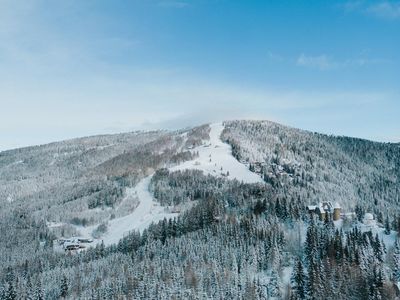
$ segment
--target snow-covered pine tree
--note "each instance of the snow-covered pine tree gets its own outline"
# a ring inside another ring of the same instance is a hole
[[[397,237],[394,245],[393,254],[393,281],[396,283],[400,282],[400,241],[399,237]]]
[[[290,299],[293,300],[300,300],[305,299],[306,295],[306,279],[304,271],[304,268],[300,257],[299,256],[296,260],[291,278],[292,294]]]

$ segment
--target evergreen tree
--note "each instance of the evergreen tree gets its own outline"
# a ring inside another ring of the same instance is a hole
[[[41,282],[39,281],[41,280],[38,280],[36,285],[35,294],[35,299],[38,300],[44,300],[44,295]]]
[[[387,235],[389,235],[391,233],[391,229],[389,220],[388,215],[385,220],[385,229],[384,233]]]
[[[273,270],[271,274],[270,281],[268,284],[268,295],[271,297],[278,298],[276,299],[281,299],[281,280],[278,273],[274,270]]]
[[[300,258],[298,258],[295,264],[292,277],[291,279],[292,287],[292,292],[291,299],[294,300],[300,300],[305,299],[306,293],[305,294],[306,284],[306,279],[305,277],[303,265]]]
[[[382,263],[383,261],[383,257],[385,250],[384,252],[384,247],[383,243],[379,240],[379,237],[377,233],[375,236],[375,241],[372,241],[372,244],[375,256],[378,261],[378,262]]]
[[[31,300],[35,299],[34,291],[33,288],[30,277],[27,278],[26,287],[26,300]]]
[[[400,241],[398,237],[395,242],[393,253],[393,278],[395,282],[400,282]]]
[[[14,286],[10,281],[8,284],[8,287],[5,294],[5,300],[13,300],[17,299],[17,294],[15,290]]]
[[[68,294],[68,284],[66,276],[64,275],[61,280],[60,291],[60,297],[65,299]]]
[[[305,250],[307,262],[310,262],[312,258],[313,253],[315,250],[317,244],[316,235],[316,231],[314,219],[315,218],[311,217],[310,222],[310,224],[307,229],[306,237],[306,241]]]

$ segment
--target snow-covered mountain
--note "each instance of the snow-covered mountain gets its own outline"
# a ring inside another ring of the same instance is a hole
[[[398,144],[379,143],[358,139],[323,135],[292,128],[266,121],[229,121],[177,131],[138,132],[115,135],[89,137],[45,145],[0,152],[0,269],[0,299],[12,296],[55,299],[60,297],[77,298],[192,299],[196,298],[295,299],[362,299],[395,298],[400,277],[400,244],[396,241],[400,211],[400,148]],[[318,210],[309,211],[309,207],[325,208],[324,215]],[[341,211],[334,218],[333,207],[340,207]]]

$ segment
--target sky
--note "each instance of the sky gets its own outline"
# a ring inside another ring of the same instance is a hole
[[[265,119],[300,128],[329,134],[353,136],[379,141],[400,142],[400,1],[296,1],[154,0],[84,0],[47,1],[43,0],[0,0],[0,150],[45,143],[75,137],[136,130],[173,129],[230,119]]]

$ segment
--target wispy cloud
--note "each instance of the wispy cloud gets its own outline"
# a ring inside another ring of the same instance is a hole
[[[301,54],[298,58],[296,62],[297,65],[300,66],[306,67],[315,68],[322,70],[326,70],[333,69],[337,68],[340,65],[331,58],[324,54],[325,55],[313,56],[308,56],[304,54]]]
[[[347,13],[356,12],[372,16],[377,18],[391,20],[400,19],[400,1],[381,1],[372,3],[367,1],[349,1],[342,5],[342,9]]]
[[[219,82],[195,77],[177,70],[148,70],[127,76],[108,78],[101,74],[93,75],[91,80],[76,81],[65,84],[53,81],[51,85],[39,81],[23,82],[24,89],[12,85],[12,80],[0,80],[0,102],[2,109],[0,115],[0,150],[25,145],[41,143],[84,135],[125,131],[135,129],[170,128],[180,128],[219,120],[243,118],[260,118],[273,120],[302,128],[319,129],[318,124],[326,124],[325,131],[340,133],[348,131],[335,131],[343,119],[342,113],[347,112],[360,117],[369,115],[358,113],[362,109],[372,107],[377,115],[384,115],[393,110],[387,101],[396,101],[398,95],[370,91],[349,91],[345,92],[331,91],[272,90]],[[15,140],[22,141],[17,145]]]
[[[349,1],[337,6],[342,9],[347,13],[352,12],[353,12],[361,9],[364,1]]]
[[[383,2],[370,6],[366,8],[366,12],[377,17],[387,19],[400,19],[400,2],[393,3],[391,2]]]
[[[357,58],[353,58],[344,60],[337,60],[334,58],[325,54],[314,56],[310,56],[303,53],[297,58],[296,63],[297,66],[312,68],[322,70],[331,70],[349,67],[362,67],[367,65],[383,63],[387,62],[387,60],[381,59],[374,59],[361,57]]]

